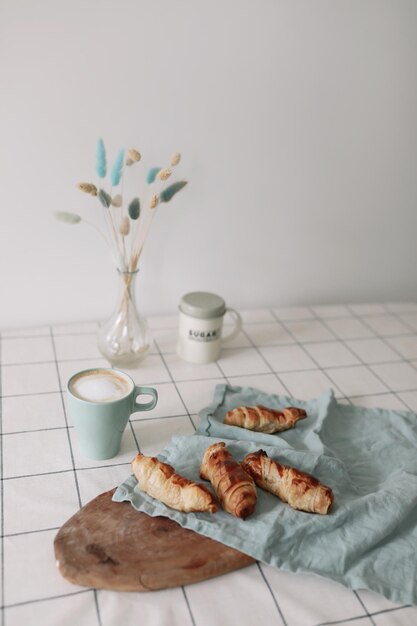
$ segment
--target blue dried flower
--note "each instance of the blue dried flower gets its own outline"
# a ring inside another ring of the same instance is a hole
[[[105,191],[101,189],[100,189],[98,193],[98,197],[101,203],[105,208],[109,208],[111,204],[112,200],[110,195]]]
[[[99,177],[104,178],[106,175],[106,153],[104,143],[101,138],[97,140],[96,157],[96,170]]]
[[[181,189],[187,185],[187,181],[179,181],[172,184],[163,190],[160,194],[160,201],[163,202],[167,202],[171,200],[175,194],[179,192]]]
[[[154,167],[150,169],[147,175],[147,181],[150,185],[151,184],[155,181],[157,175],[161,169],[162,168],[156,167]]]
[[[116,186],[119,184],[121,177],[124,160],[124,151],[122,148],[119,152],[116,158],[111,172],[110,178],[112,186]]]
[[[63,222],[70,224],[76,224],[82,221],[82,217],[77,214],[68,212],[55,212],[54,214],[56,218],[57,219]]]
[[[130,217],[132,220],[136,220],[139,218],[140,210],[140,202],[138,198],[134,198],[130,203],[128,208],[128,212]]]

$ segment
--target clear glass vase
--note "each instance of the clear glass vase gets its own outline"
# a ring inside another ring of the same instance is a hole
[[[117,305],[109,320],[102,325],[98,334],[98,347],[103,356],[113,365],[120,367],[133,367],[145,357],[150,348],[151,341],[147,323],[145,319],[138,314],[135,298],[135,287],[136,279],[139,269],[133,272],[117,270],[120,283]]]

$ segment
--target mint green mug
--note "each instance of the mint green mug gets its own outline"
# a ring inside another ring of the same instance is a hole
[[[153,409],[157,403],[158,395],[154,388],[135,385],[134,381],[127,375],[119,370],[107,368],[96,368],[76,372],[67,382],[67,404],[70,417],[74,425],[81,451],[84,456],[96,460],[102,460],[112,458],[119,452],[122,436],[131,414],[138,411],[145,411]],[[145,403],[137,403],[137,398],[142,395],[151,396],[151,400]]]

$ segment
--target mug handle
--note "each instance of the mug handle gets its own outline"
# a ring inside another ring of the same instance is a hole
[[[133,407],[135,411],[147,411],[152,409],[156,406],[158,399],[158,394],[155,388],[138,386],[136,384],[135,388],[133,400]],[[137,398],[141,395],[148,395],[152,396],[152,400],[146,403],[137,403]]]
[[[242,319],[239,313],[235,309],[227,307],[225,312],[229,312],[234,320],[235,326],[231,333],[221,339],[222,343],[226,343],[232,340],[238,335],[241,330],[242,326]]]

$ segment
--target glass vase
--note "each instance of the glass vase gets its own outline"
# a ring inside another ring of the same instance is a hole
[[[120,367],[133,367],[145,357],[150,348],[151,341],[147,323],[145,319],[138,314],[135,298],[135,286],[138,270],[133,272],[117,270],[120,283],[117,305],[109,320],[102,325],[98,334],[98,347],[103,356],[113,365]]]

